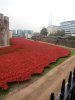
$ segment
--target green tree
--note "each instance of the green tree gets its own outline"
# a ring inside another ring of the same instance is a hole
[[[50,36],[65,36],[65,31],[63,30],[57,30],[55,33],[51,34],[48,35]]]
[[[46,28],[43,28],[40,33],[40,35],[45,35],[46,37],[48,33]]]
[[[60,36],[65,36],[65,34],[64,30],[59,30],[53,35]]]

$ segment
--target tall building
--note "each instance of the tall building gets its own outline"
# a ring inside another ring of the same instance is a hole
[[[12,30],[12,34],[13,32],[12,36],[15,37],[22,37],[27,38],[31,38],[33,34],[33,30],[27,30],[20,29],[16,30]]]
[[[9,45],[9,17],[5,16],[2,14],[0,14],[0,46],[5,46]]]
[[[17,35],[20,37],[25,37],[25,33],[24,30],[20,29],[17,30]]]
[[[60,23],[60,24],[62,28],[65,32],[65,35],[68,35],[75,36],[75,20],[70,20],[72,21],[67,21]]]

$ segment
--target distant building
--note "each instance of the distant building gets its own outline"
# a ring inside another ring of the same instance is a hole
[[[12,30],[13,34],[17,34],[16,30]]]
[[[51,34],[55,34],[58,30],[62,30],[61,26],[59,26],[51,25],[47,27],[48,35]]]
[[[17,35],[20,37],[25,37],[25,31],[21,29],[18,29],[17,31]]]
[[[31,38],[33,35],[33,30],[26,30],[25,36],[27,37],[25,38]]]
[[[75,20],[71,20],[73,21],[67,21],[60,23],[60,24],[62,28],[65,32],[65,35],[75,36]]]
[[[9,38],[12,38],[12,34],[13,34],[12,30],[9,30]]]
[[[33,30],[27,30],[19,29],[17,30],[13,30],[13,37],[22,37],[27,38],[31,38],[33,34]]]

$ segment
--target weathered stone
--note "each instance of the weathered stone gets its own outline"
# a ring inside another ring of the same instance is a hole
[[[9,45],[9,17],[5,16],[2,14],[0,14],[0,46],[5,46]]]

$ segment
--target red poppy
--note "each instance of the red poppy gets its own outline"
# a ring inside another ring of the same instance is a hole
[[[13,38],[10,40],[13,45],[9,47],[0,48],[0,52],[4,51],[5,53],[1,55],[0,56],[0,87],[4,89],[7,89],[8,87],[7,83],[10,82],[21,81],[25,80],[30,79],[32,74],[38,73],[42,73],[44,69],[44,67],[48,66],[50,63],[55,62],[58,58],[62,57],[67,56],[70,54],[70,51],[64,48],[57,46],[45,43],[42,43],[37,41],[33,41],[21,38]]]

